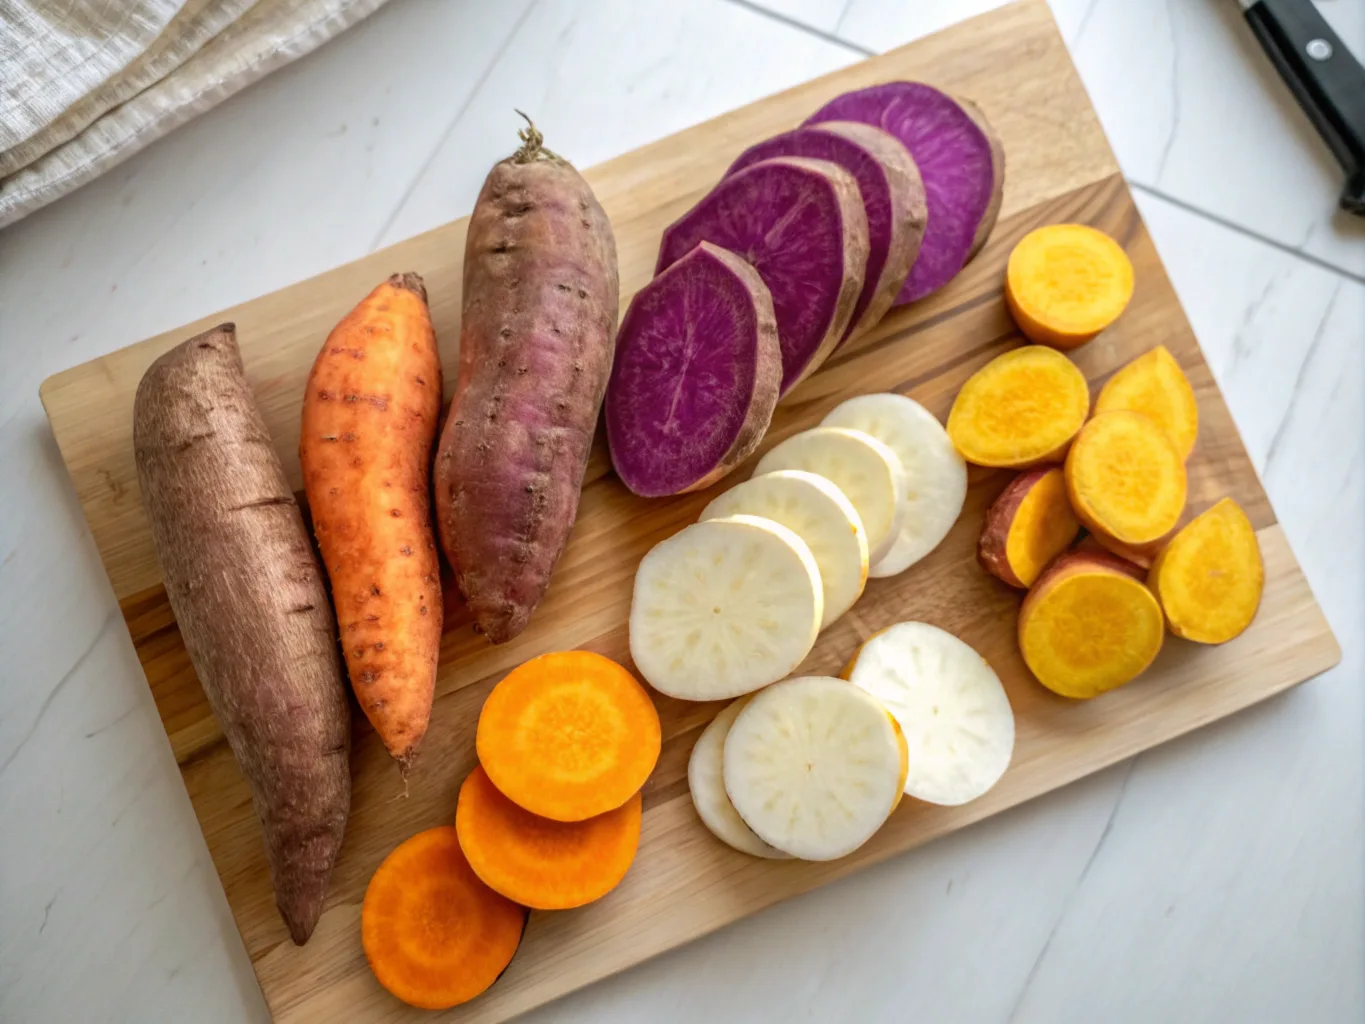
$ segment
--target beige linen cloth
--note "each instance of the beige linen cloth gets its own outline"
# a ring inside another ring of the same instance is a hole
[[[387,0],[0,0],[0,228],[96,177],[151,142],[277,68],[305,54],[379,8]]]

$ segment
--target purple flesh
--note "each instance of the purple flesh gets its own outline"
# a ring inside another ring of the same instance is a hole
[[[848,171],[857,182],[868,223],[869,246],[863,285],[845,336],[857,326],[876,292],[886,263],[892,240],[892,209],[891,186],[885,170],[875,156],[852,140],[817,129],[799,128],[756,144],[740,155],[722,177],[727,178],[761,161],[775,157],[790,156],[827,160]]]
[[[848,93],[834,99],[806,120],[806,124],[837,120],[858,121],[880,127],[901,141],[913,156],[922,176],[928,207],[928,220],[918,257],[895,303],[900,305],[920,299],[947,284],[962,269],[972,251],[977,229],[988,209],[996,186],[990,141],[980,127],[951,97],[923,83],[891,82]]]
[[[618,332],[615,361],[605,402],[605,420],[612,461],[619,477],[633,493],[648,497],[675,494],[709,484],[733,468],[754,449],[768,426],[777,398],[780,362],[771,302],[757,273],[732,254],[703,243],[641,289],[632,300]]]
[[[754,266],[771,293],[782,354],[783,371],[781,391],[783,395],[824,360],[845,332],[861,289],[867,249],[867,226],[855,180],[832,164],[795,158],[778,158],[762,162],[726,178],[663,233],[656,273],[664,270],[705,240],[728,250]]]

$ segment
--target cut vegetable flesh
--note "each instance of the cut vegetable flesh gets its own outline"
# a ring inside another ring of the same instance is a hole
[[[947,431],[956,448],[968,462],[987,467],[1024,467],[1041,461],[1059,460],[1066,446],[1081,428],[1089,409],[1089,391],[1084,375],[1066,356],[1046,346],[1028,345],[999,355],[971,376],[960,390],[948,417]]]
[[[909,771],[904,789],[907,795],[931,803],[954,806],[978,798],[994,786],[1011,762],[1015,735],[1014,715],[998,675],[975,650],[948,632],[926,623],[905,622],[886,629],[863,644],[846,672],[848,679],[877,698],[899,722],[909,747]]]
[[[526,910],[488,887],[473,871],[461,850],[455,826],[442,826],[421,832],[399,845],[377,868],[366,890],[361,912],[361,937],[365,955],[378,982],[400,1000],[422,1009],[444,1009],[469,1001],[492,985],[506,968],[519,945],[526,921]]]
[[[905,471],[896,455],[888,446],[861,431],[840,427],[818,427],[795,435],[777,445],[761,458],[755,470],[755,476],[781,470],[801,470],[827,478],[846,496],[857,512],[865,531],[871,564],[875,564],[890,551],[898,536],[906,505],[907,483]]]
[[[764,160],[787,155],[831,161],[850,173],[857,182],[868,224],[869,247],[863,285],[845,339],[873,326],[896,299],[916,258],[925,229],[927,215],[923,184],[913,160],[901,142],[875,126],[861,123],[834,121],[791,130],[756,144],[741,154],[726,172],[727,177]]]
[[[1176,526],[1184,509],[1187,495],[1187,477],[1184,461],[1165,431],[1149,418],[1135,412],[1116,411],[1097,414],[1083,427],[1067,456],[1066,481],[1074,510],[1083,523],[1124,545],[1142,545],[1161,540]]]
[[[824,418],[821,425],[857,429],[881,441],[896,454],[904,470],[907,483],[905,506],[899,520],[899,529],[889,550],[871,566],[869,575],[882,578],[905,571],[936,548],[960,516],[967,492],[967,465],[936,418],[915,400],[892,392],[855,397],[840,404]]]
[[[481,765],[475,767],[460,788],[455,820],[460,846],[476,875],[493,890],[523,906],[544,910],[570,909],[594,901],[613,889],[625,876],[638,850],[643,802],[638,791],[620,807],[579,822],[557,822],[522,809],[497,790]]]
[[[629,625],[630,652],[640,673],[659,692],[689,700],[719,700],[743,695],[789,675],[808,654],[819,631],[823,610],[822,586],[815,560],[806,544],[790,528],[747,514],[695,523],[657,545],[642,560],[635,578]]]
[[[1165,547],[1152,567],[1150,578],[1172,633],[1185,639],[1212,644],[1227,642],[1242,633],[1254,620],[1264,587],[1264,567],[1254,527],[1236,501],[1224,498],[1182,528]]]
[[[807,125],[828,121],[858,121],[879,127],[898,139],[910,152],[919,169],[926,195],[928,216],[924,237],[915,263],[897,299],[898,306],[922,298],[951,281],[978,246],[978,232],[985,221],[992,221],[1003,181],[1003,162],[993,150],[992,140],[976,117],[951,97],[923,83],[890,82],[851,92],[835,98],[806,120]]]
[[[745,697],[733,702],[725,708],[710,722],[695,744],[689,760],[688,775],[689,790],[699,817],[713,835],[734,849],[752,856],[773,859],[787,859],[790,855],[763,842],[744,822],[735,809],[725,790],[723,775],[723,753],[725,739],[735,719],[751,698]]]
[[[724,742],[723,772],[726,791],[744,822],[766,843],[803,860],[832,860],[858,850],[881,826],[899,801],[906,775],[906,742],[897,723],[884,706],[860,688],[832,677],[799,677],[772,685],[758,694],[740,711]]]
[[[705,240],[736,253],[755,267],[772,295],[783,361],[782,395],[822,364],[849,326],[863,283],[868,245],[867,221],[856,182],[846,171],[826,161],[779,157],[764,161],[726,178],[663,234],[656,273],[662,272]]]
[[[1149,417],[1165,429],[1183,458],[1188,459],[1195,445],[1198,431],[1197,401],[1190,383],[1178,363],[1165,346],[1158,346],[1124,366],[1103,386],[1095,402],[1095,413],[1122,410],[1134,411]]]
[[[590,651],[552,652],[527,661],[503,678],[492,690],[482,708],[475,733],[478,758],[498,790],[527,811],[558,821],[578,822],[621,806],[644,784],[656,762],[661,748],[660,718],[648,693],[625,667]]]
[[[781,374],[781,357],[771,298],[758,273],[735,255],[704,242],[637,292],[618,331],[615,359],[606,398],[604,417],[613,465],[622,482],[636,494],[652,497],[680,493],[709,486],[750,454],[766,430],[777,400]]]
[[[734,486],[711,502],[699,517],[704,521],[743,513],[774,521],[796,533],[808,546],[819,570],[824,607],[821,628],[829,626],[851,608],[862,592],[869,571],[868,548],[860,518],[843,492],[826,478],[798,470],[781,470],[759,476]]]

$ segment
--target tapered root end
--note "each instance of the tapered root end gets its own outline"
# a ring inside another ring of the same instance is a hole
[[[422,277],[414,272],[395,273],[387,281],[393,287],[408,290],[418,295],[424,303],[428,303],[428,297]]]

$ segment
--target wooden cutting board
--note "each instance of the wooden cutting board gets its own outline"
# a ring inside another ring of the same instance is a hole
[[[907,800],[873,841],[849,858],[825,864],[763,862],[732,852],[711,838],[695,816],[686,790],[685,765],[692,743],[718,707],[657,698],[666,742],[646,791],[642,849],[625,882],[607,898],[579,911],[533,914],[521,949],[507,973],[487,994],[441,1019],[501,1021],[782,900],[1005,809],[1273,695],[1337,663],[1340,652],[1278,525],[1044,2],[1027,0],[718,118],[593,168],[587,175],[612,219],[619,247],[623,304],[651,275],[661,230],[705,192],[746,144],[791,127],[837,93],[888,79],[921,79],[976,100],[1003,138],[1009,168],[1001,219],[988,246],[951,286],[841,350],[780,408],[764,448],[812,424],[846,396],[888,389],[910,394],[943,419],[962,381],[990,358],[1022,342],[1001,301],[1002,272],[1010,247],[1032,227],[1061,220],[1089,223],[1119,238],[1136,267],[1137,293],[1121,321],[1075,356],[1093,385],[1157,342],[1168,345],[1193,382],[1202,415],[1198,448],[1190,462],[1190,515],[1228,494],[1243,503],[1258,531],[1268,570],[1265,599],[1253,628],[1229,646],[1207,649],[1171,639],[1151,672],[1125,688],[1085,704],[1057,699],[1030,679],[1013,642],[1018,596],[982,573],[973,557],[983,509],[1007,481],[1007,474],[974,470],[966,512],[932,557],[897,579],[873,580],[856,608],[823,634],[803,671],[835,673],[863,638],[893,621],[924,618],[961,636],[984,654],[1003,677],[1019,721],[1014,764],[991,794],[963,808],[937,808]],[[294,487],[302,489],[297,453],[300,405],[306,374],[325,335],[346,311],[390,272],[415,269],[426,277],[448,381],[454,381],[465,223],[461,220],[322,275],[56,375],[44,383],[41,395],[142,663],[239,928],[276,1020],[383,1021],[431,1016],[405,1008],[381,990],[366,968],[359,937],[360,904],[369,875],[393,846],[420,829],[452,821],[458,787],[473,764],[474,720],[489,689],[515,663],[549,650],[584,646],[629,664],[626,624],[634,568],[650,546],[692,521],[714,493],[747,476],[747,466],[711,492],[655,502],[634,498],[615,481],[600,445],[590,466],[573,539],[531,628],[504,648],[488,647],[456,607],[444,638],[435,711],[408,798],[385,751],[357,713],[353,810],[323,918],[307,947],[293,947],[278,917],[246,785],[205,702],[167,603],[138,492],[131,439],[134,388],[148,363],[173,344],[224,320],[236,321],[247,371]],[[508,111],[509,152],[517,124]]]

